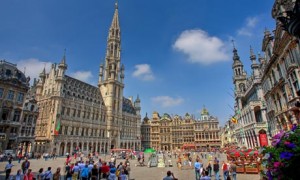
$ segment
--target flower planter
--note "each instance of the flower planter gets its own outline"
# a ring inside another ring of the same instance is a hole
[[[244,165],[237,165],[236,168],[236,172],[239,173],[245,173],[245,170]]]
[[[258,168],[250,167],[245,167],[246,174],[247,173],[253,173],[258,174],[259,172]]]

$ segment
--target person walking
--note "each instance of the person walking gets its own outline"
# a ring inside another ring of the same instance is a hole
[[[24,176],[24,180],[33,180],[34,178],[34,174],[33,174],[31,169],[28,169],[26,174]]]
[[[61,169],[59,166],[56,171],[53,175],[53,180],[60,180],[60,175],[61,177],[60,171],[61,173]]]
[[[196,162],[194,163],[195,173],[196,180],[199,180],[200,178],[200,174],[201,162],[200,164],[199,159],[196,159]]]
[[[84,165],[86,166],[81,170],[81,174],[79,175],[81,175],[81,179],[84,180],[88,180],[89,174],[89,172],[88,165]]]
[[[23,180],[24,178],[24,176],[21,169],[20,168],[17,172],[17,173],[14,177],[15,180]]]
[[[212,167],[210,162],[209,161],[207,168],[206,169],[208,172],[210,177],[211,177]]]
[[[219,161],[217,160],[215,160],[213,166],[213,170],[215,175],[215,179],[218,180],[219,180],[220,176],[219,178]]]
[[[37,180],[43,180],[43,168],[40,168],[36,177]]]
[[[232,162],[231,162],[229,170],[232,175],[232,179],[235,180],[236,180],[236,174],[237,176],[236,169],[236,165],[234,161]]]
[[[229,174],[228,167],[227,163],[224,161],[223,160],[222,167],[224,180],[226,180]]]
[[[25,160],[22,164],[21,167],[23,171],[23,173],[24,175],[29,168],[30,166],[30,163],[26,157],[25,156]]]
[[[14,165],[13,166],[11,159],[10,161],[9,159],[8,164],[6,164],[5,169],[6,174],[6,178],[4,179],[8,180],[9,179],[12,168]]]
[[[48,167],[48,170],[46,171],[45,172],[43,175],[44,180],[51,180],[53,176],[52,172],[51,171],[51,167]]]

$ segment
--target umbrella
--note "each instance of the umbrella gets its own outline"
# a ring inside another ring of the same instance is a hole
[[[242,152],[240,151],[237,151],[229,153],[231,156],[240,157],[240,156],[244,156],[246,155]]]
[[[144,153],[152,153],[157,152],[155,150],[151,148],[148,148],[144,150]]]
[[[247,153],[249,156],[258,155],[259,152],[257,150],[253,150]]]

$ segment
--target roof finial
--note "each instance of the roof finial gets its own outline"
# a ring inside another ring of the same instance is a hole
[[[231,41],[233,45],[234,50],[235,48],[235,43],[233,39]]]
[[[115,5],[115,9],[118,9],[118,0],[116,0]]]
[[[251,56],[254,55],[253,49],[251,45],[250,46],[250,54]]]

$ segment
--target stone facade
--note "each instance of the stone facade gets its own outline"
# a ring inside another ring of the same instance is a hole
[[[219,122],[217,118],[209,115],[208,111],[204,108],[202,111],[200,120],[197,120],[188,114],[188,113],[183,117],[176,115],[172,117],[166,113],[161,116],[156,112],[152,113],[152,118],[150,119],[146,116],[143,120],[141,127],[142,131],[142,148],[152,148],[158,150],[164,150],[168,151],[187,148],[188,149],[213,148],[219,148],[221,145],[219,131],[220,133]]]
[[[4,150],[9,149],[16,151],[19,143],[18,139],[19,135],[21,129],[25,128],[25,129],[29,128],[27,132],[29,136],[29,142],[31,136],[32,138],[32,133],[30,128],[25,125],[29,125],[24,122],[22,117],[23,111],[23,106],[27,92],[29,88],[29,83],[30,79],[25,77],[24,73],[17,69],[16,64],[9,63],[2,59],[0,62],[0,138],[0,151]],[[32,117],[30,127],[34,127],[35,121],[34,117]],[[25,111],[24,117],[26,113]]]
[[[262,65],[263,75],[262,80],[264,95],[266,100],[268,123],[269,124],[268,129],[270,136],[273,136],[281,130],[289,130],[293,124],[299,124],[300,114],[299,108],[300,106],[300,88],[299,84],[300,80],[300,75],[299,71],[300,63],[300,51],[299,40],[283,30],[281,26],[278,24],[273,36],[269,31],[265,31],[262,48],[265,53],[265,56],[262,60]]]
[[[253,148],[258,146],[267,145],[269,142],[267,138],[267,125],[266,108],[262,86],[261,78],[262,76],[262,72],[260,66],[262,64],[256,63],[256,57],[253,52],[253,50],[250,46],[250,57],[252,73],[248,77],[244,69],[236,48],[234,46],[233,55],[233,63],[232,67],[233,71],[233,82],[235,90],[235,117],[239,122],[235,125],[234,135],[237,140],[238,146],[244,146],[248,148]]]
[[[83,152],[94,152],[105,153],[110,151],[110,149],[117,148],[140,149],[141,142],[140,137],[140,121],[141,123],[140,110],[141,110],[139,97],[134,101],[123,97],[124,81],[124,65],[121,65],[120,48],[121,50],[121,32],[119,24],[118,8],[117,3],[115,10],[107,41],[107,47],[105,63],[100,65],[99,80],[98,87],[91,85],[66,75],[67,66],[66,59],[64,55],[59,65],[53,64],[49,73],[44,71],[40,74],[40,78],[36,86],[36,95],[39,107],[39,116],[36,128],[36,152],[42,152],[55,153],[61,155],[72,152],[78,149]]]

